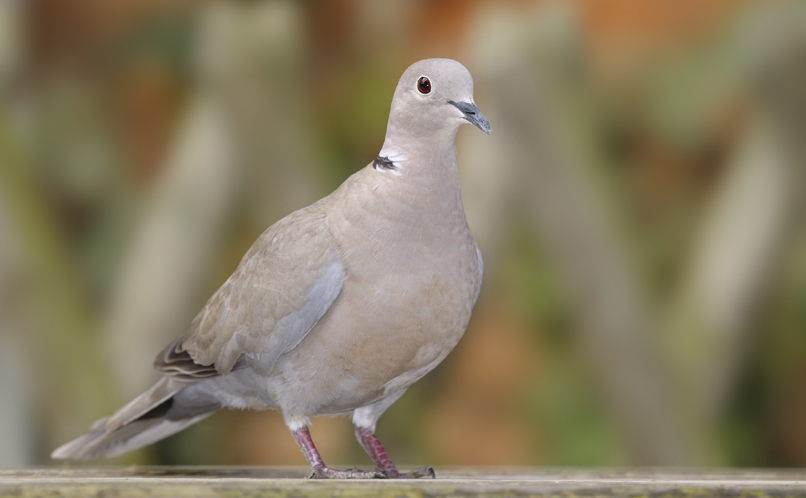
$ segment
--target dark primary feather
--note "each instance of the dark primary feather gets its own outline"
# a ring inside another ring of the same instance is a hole
[[[220,375],[216,369],[214,364],[206,365],[195,362],[188,352],[182,346],[183,336],[169,344],[155,359],[153,365],[156,370],[163,374],[168,375],[177,379],[191,382]],[[232,369],[235,370],[242,368],[247,365],[242,354]]]

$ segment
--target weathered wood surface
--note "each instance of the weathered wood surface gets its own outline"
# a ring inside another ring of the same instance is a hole
[[[64,497],[285,497],[314,496],[358,497],[365,496],[390,497],[461,497],[465,496],[504,497],[518,496],[601,497],[625,496],[634,497],[723,497],[806,496],[806,470],[726,470],[704,471],[648,470],[594,470],[519,468],[437,469],[437,479],[410,480],[334,481],[308,480],[304,469],[296,468],[229,467],[165,467],[89,468],[43,468],[0,470],[0,496],[57,498]]]

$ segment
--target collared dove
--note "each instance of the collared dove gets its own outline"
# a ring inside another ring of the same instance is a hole
[[[450,59],[427,59],[411,65],[402,75],[393,97],[384,144],[376,160],[351,176],[329,196],[278,221],[259,237],[234,272],[206,304],[184,335],[167,346],[157,357],[153,366],[164,375],[154,386],[110,416],[96,421],[87,433],[53,451],[51,457],[77,459],[116,456],[160,440],[224,408],[279,410],[312,468],[311,478],[388,478],[435,476],[429,466],[400,474],[373,432],[380,415],[412,385],[442,361],[463,335],[479,292],[482,276],[482,257],[468,228],[460,196],[454,141],[459,126],[469,122],[489,134],[490,125],[473,101],[473,80],[464,66]],[[325,466],[313,443],[307,427],[313,415],[351,415],[357,438],[375,464],[374,472],[335,470]]]

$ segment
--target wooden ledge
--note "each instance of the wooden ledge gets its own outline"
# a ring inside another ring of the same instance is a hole
[[[268,497],[303,496],[454,497],[473,496],[496,497],[524,496],[601,497],[627,496],[700,497],[744,496],[758,498],[768,496],[806,496],[806,470],[697,470],[689,471],[644,469],[628,470],[599,470],[524,468],[437,468],[437,479],[352,481],[348,480],[307,480],[307,470],[301,468],[253,467],[74,467],[50,468],[0,470],[0,496],[31,497],[143,497],[147,496],[216,497]]]

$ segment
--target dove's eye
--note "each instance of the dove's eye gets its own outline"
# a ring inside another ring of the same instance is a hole
[[[422,94],[426,95],[430,93],[432,88],[429,78],[423,76],[418,79],[417,86],[418,91]]]

